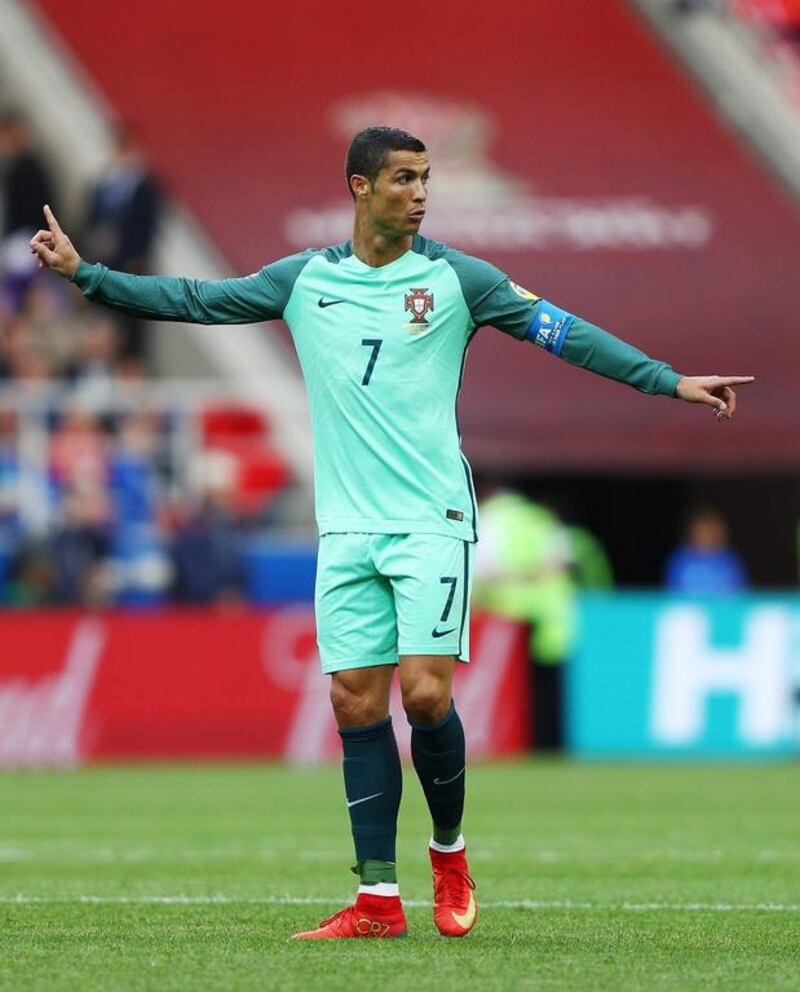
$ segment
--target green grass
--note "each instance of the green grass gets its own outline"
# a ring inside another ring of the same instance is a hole
[[[434,932],[428,901],[430,883],[426,861],[427,819],[414,774],[408,774],[400,828],[400,879],[413,936],[407,941],[286,943],[291,932],[314,924],[350,899],[355,881],[347,870],[352,857],[338,768],[304,771],[258,766],[101,768],[71,773],[0,774],[0,989],[7,990],[282,990],[456,990],[644,992],[703,990],[800,990],[800,792],[797,766],[703,767],[600,766],[534,762],[477,767],[469,773],[468,840],[482,911],[476,930],[465,941],[445,941]],[[146,901],[185,896],[185,902]]]

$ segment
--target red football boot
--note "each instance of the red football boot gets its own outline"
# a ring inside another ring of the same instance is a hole
[[[438,930],[443,936],[463,937],[472,929],[477,919],[478,909],[474,894],[475,884],[469,874],[465,848],[459,852],[443,853],[429,848],[433,875],[434,903],[434,920]]]
[[[400,897],[382,897],[359,893],[354,904],[345,908],[322,922],[317,929],[295,934],[292,939],[394,938],[407,936],[407,924]]]

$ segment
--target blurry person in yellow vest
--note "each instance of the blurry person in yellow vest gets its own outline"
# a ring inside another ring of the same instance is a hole
[[[554,512],[510,489],[499,489],[492,485],[488,496],[480,504],[481,536],[476,553],[473,600],[476,606],[498,615],[521,621],[530,626],[529,650],[533,665],[532,679],[533,703],[532,708],[534,747],[538,750],[559,750],[563,745],[562,684],[563,680],[562,666],[572,652],[576,633],[577,585],[572,569],[573,550],[569,532]]]

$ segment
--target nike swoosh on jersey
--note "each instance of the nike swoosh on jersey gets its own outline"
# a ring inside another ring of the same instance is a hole
[[[465,766],[454,776],[446,780],[441,780],[437,778],[433,778],[433,784],[438,785],[443,785],[448,784],[454,781],[460,777],[465,771]]]
[[[458,914],[454,911],[452,911],[453,918],[457,924],[465,929],[469,929],[473,926],[477,913],[477,905],[472,892],[470,892],[469,903],[467,908],[464,914]]]
[[[367,801],[378,797],[384,794],[380,791],[379,793],[373,794],[366,797],[361,798],[354,801],[347,801],[347,807],[350,808],[354,806]]]
[[[347,302],[348,301],[340,299],[330,300],[325,300],[321,297],[318,301],[318,308],[324,308],[341,303]]]
[[[438,631],[434,628],[431,633],[432,638],[439,638],[451,633],[457,629],[456,627],[443,631]]]

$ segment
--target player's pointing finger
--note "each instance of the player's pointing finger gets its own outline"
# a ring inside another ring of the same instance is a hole
[[[717,377],[718,381],[716,385],[725,387],[748,384],[753,382],[755,377],[751,375],[752,376],[723,376]]]
[[[54,214],[49,205],[44,205],[43,211],[50,230],[53,234],[61,234],[62,231],[58,222]]]

